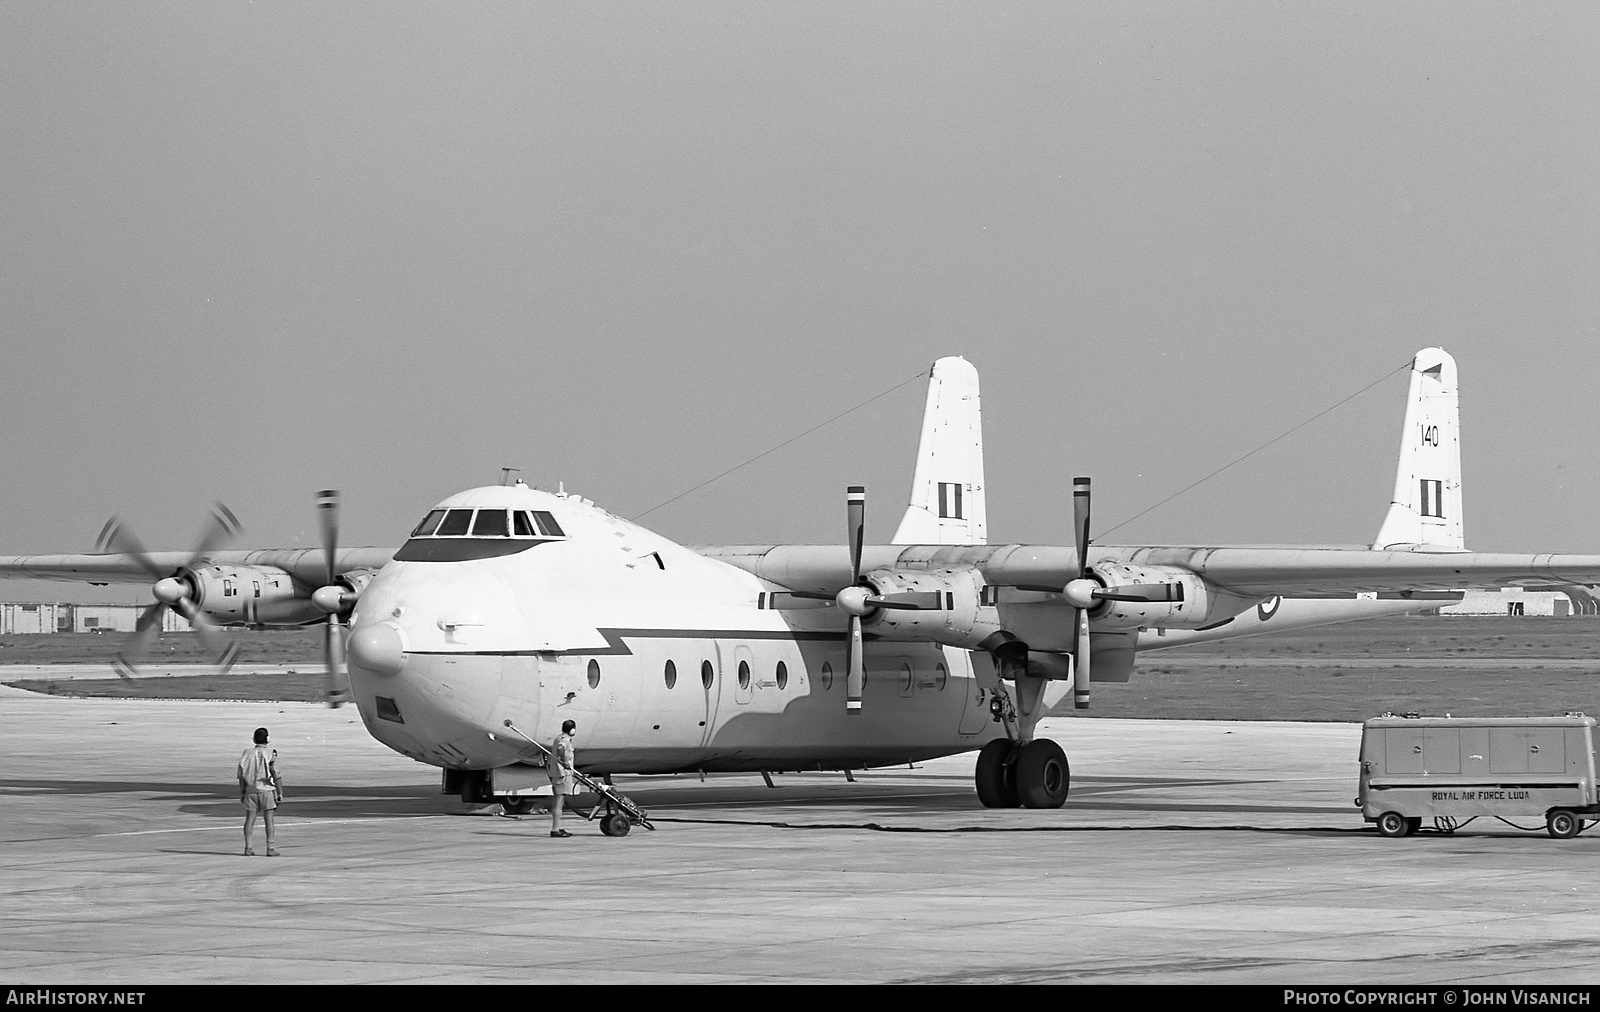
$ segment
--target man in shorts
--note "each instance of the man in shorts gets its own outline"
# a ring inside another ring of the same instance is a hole
[[[563,838],[572,836],[569,832],[560,828],[560,822],[566,794],[571,793],[576,785],[573,773],[575,766],[575,748],[572,741],[576,727],[575,721],[569,719],[562,724],[562,733],[553,741],[546,763],[547,773],[550,779],[552,791],[551,816],[551,837]]]
[[[277,750],[268,747],[268,730],[264,727],[256,729],[253,736],[254,744],[241,754],[236,771],[239,784],[241,801],[245,807],[244,836],[244,856],[255,855],[251,842],[256,819],[259,813],[264,822],[266,838],[266,856],[278,856],[279,852],[275,846],[274,812],[278,802],[278,773],[276,769]]]

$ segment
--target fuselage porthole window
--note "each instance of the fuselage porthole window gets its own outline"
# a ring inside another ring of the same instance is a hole
[[[748,689],[750,686],[751,678],[750,669],[748,663],[741,660],[738,667],[738,684],[741,689]]]
[[[473,537],[504,537],[509,536],[509,530],[507,522],[507,511],[502,509],[480,509],[477,513],[477,517],[472,529]]]
[[[830,691],[833,683],[833,671],[830,663],[824,662],[821,669],[820,677],[821,685],[824,691]]]
[[[437,536],[466,536],[470,528],[473,510],[468,509],[449,509],[444,519],[435,532]]]
[[[588,662],[587,669],[587,680],[588,684],[591,689],[597,688],[600,682],[601,674],[601,669],[597,660],[592,659]]]
[[[941,692],[945,689],[947,682],[947,670],[944,663],[936,664],[935,671],[935,690]]]
[[[677,675],[675,664],[671,659],[666,661],[664,671],[664,677],[666,688],[670,690],[674,688],[676,683]]]
[[[708,659],[702,662],[701,671],[701,676],[703,687],[707,690],[711,690],[714,680],[714,672],[712,664]]]
[[[785,662],[779,661],[776,666],[776,684],[778,689],[782,690],[786,689],[788,680],[788,672]]]

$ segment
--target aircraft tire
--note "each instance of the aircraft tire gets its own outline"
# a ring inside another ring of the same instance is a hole
[[[979,753],[975,773],[975,785],[980,802],[987,808],[1017,808],[1020,804],[1016,787],[1015,764],[1008,762],[1014,747],[1009,739],[1002,738],[988,742]]]
[[[531,813],[535,805],[534,799],[527,797],[508,797],[498,798],[506,815],[526,815]]]
[[[1023,807],[1034,809],[1054,809],[1064,806],[1070,787],[1070,767],[1064,752],[1058,744],[1049,739],[1036,739],[1022,746],[1014,765],[1016,792]]]

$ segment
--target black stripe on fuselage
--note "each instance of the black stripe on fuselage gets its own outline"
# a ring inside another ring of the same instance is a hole
[[[461,651],[406,651],[415,655],[450,656],[508,656],[575,655],[595,656],[614,655],[631,656],[633,652],[624,642],[624,638],[683,640],[692,639],[779,640],[799,642],[843,642],[843,633],[823,631],[792,631],[733,629],[625,629],[601,628],[596,630],[606,641],[607,646],[552,650],[527,649],[521,650]]]
[[[526,551],[538,546],[565,539],[496,538],[446,538],[415,538],[408,541],[394,556],[394,561],[407,562],[459,562],[501,557]]]

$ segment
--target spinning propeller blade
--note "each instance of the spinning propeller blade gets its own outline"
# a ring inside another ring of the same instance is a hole
[[[328,489],[317,492],[317,511],[325,561],[325,585],[317,593],[316,603],[321,607],[331,594],[335,607],[328,611],[325,628],[324,647],[325,698],[329,708],[339,708],[352,697],[345,660],[344,640],[340,617],[343,610],[344,588],[336,583],[339,494],[337,490]]]
[[[200,610],[193,598],[194,587],[184,575],[219,545],[238,535],[242,528],[237,518],[226,505],[219,503],[214,506],[189,558],[173,573],[163,572],[140,541],[118,517],[109,519],[97,539],[97,550],[130,555],[153,581],[152,592],[157,601],[140,615],[132,641],[113,660],[112,668],[123,680],[130,680],[138,674],[138,665],[153,638],[160,633],[164,611],[171,609],[187,619],[213,661],[218,674],[225,674],[237,660],[239,647]]]

